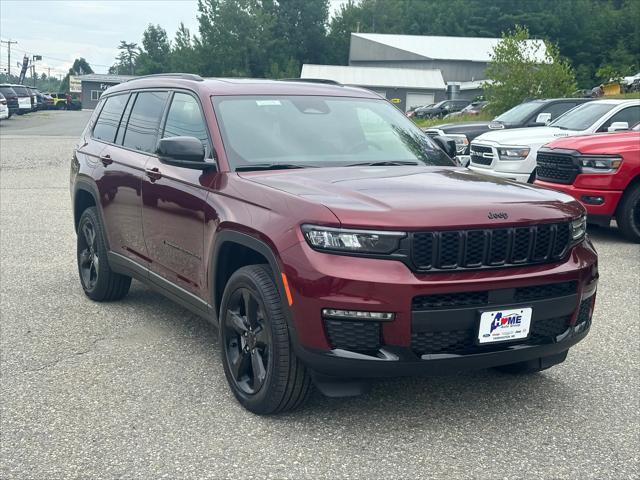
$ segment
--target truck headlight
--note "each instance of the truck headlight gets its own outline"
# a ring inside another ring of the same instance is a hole
[[[571,229],[572,240],[575,242],[581,240],[585,236],[586,230],[586,226],[587,222],[586,215],[584,215],[573,221],[572,220],[570,225]]]
[[[403,232],[372,231],[344,229],[310,225],[302,225],[302,230],[307,241],[312,248],[323,250],[371,254],[388,254],[398,249],[400,240],[407,235]]]
[[[581,168],[581,173],[612,173],[616,171],[622,163],[622,158],[615,156],[610,157],[602,156],[584,156],[582,157],[578,157]]]
[[[456,147],[456,154],[464,154],[468,147],[469,141],[465,134],[443,134],[447,137],[455,141]]]
[[[501,147],[497,149],[500,160],[507,161],[518,161],[525,160],[529,154],[531,148],[527,147],[512,146],[514,147]]]

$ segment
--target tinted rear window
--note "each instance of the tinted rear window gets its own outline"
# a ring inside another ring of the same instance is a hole
[[[122,95],[117,95],[107,98],[104,106],[95,125],[93,132],[93,137],[100,140],[108,142],[113,142],[129,95],[127,93]]]
[[[12,86],[13,90],[15,91],[18,96],[30,96],[30,94],[28,90],[24,87],[20,86]]]
[[[14,90],[10,87],[0,87],[0,92],[2,92],[5,96],[10,97],[16,96],[16,94]]]
[[[161,118],[167,98],[168,92],[140,92],[137,96],[129,118],[123,144],[124,146],[144,152],[152,153],[155,151],[158,138],[158,133]]]

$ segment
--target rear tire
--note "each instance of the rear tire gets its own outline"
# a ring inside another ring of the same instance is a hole
[[[282,302],[271,271],[267,265],[250,265],[238,269],[231,277],[226,285],[221,304],[219,340],[224,371],[232,392],[240,404],[249,411],[261,415],[278,413],[295,409],[305,402],[311,390],[311,376],[292,350],[288,326],[283,311]]]
[[[77,261],[81,284],[86,295],[94,301],[110,301],[122,299],[128,292],[131,282],[131,277],[113,272],[108,263],[107,251],[104,233],[96,207],[89,207],[82,214],[78,225],[77,242]]]
[[[619,205],[616,215],[616,219],[618,226],[624,237],[633,242],[640,243],[640,184],[636,184],[625,192]]]

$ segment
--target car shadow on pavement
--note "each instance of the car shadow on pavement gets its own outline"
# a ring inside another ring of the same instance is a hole
[[[557,409],[566,411],[567,403],[576,399],[576,392],[566,386],[553,372],[564,367],[560,365],[549,371],[533,375],[511,375],[492,370],[480,370],[457,375],[382,379],[372,380],[371,391],[358,397],[340,398],[326,398],[315,389],[307,404],[298,410],[273,417],[264,417],[264,421],[275,422],[284,419],[315,423],[321,418],[330,423],[342,424],[344,418],[349,418],[349,422],[393,421],[405,424],[409,422],[446,419],[450,423],[475,421],[484,422],[483,418],[492,418],[500,405],[520,405],[523,412],[531,410],[548,412]],[[229,393],[222,368],[216,328],[211,324],[143,286],[137,283],[129,295],[122,301],[122,305],[141,313],[144,318],[137,326],[145,331],[156,331],[151,336],[162,336],[161,342],[167,342],[169,337],[180,343],[187,337],[191,340],[180,348],[195,349],[188,354],[188,360],[212,365],[206,368],[208,378],[200,378],[216,391],[214,402],[236,402]],[[134,338],[140,335],[140,331],[133,327],[129,334]],[[234,406],[247,415],[254,416],[243,410],[238,404]],[[567,361],[571,362],[571,354]]]

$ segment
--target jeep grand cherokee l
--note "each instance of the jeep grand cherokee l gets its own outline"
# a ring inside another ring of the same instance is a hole
[[[205,79],[187,74],[142,77],[107,89],[74,150],[70,177],[77,239],[77,260],[81,284],[87,296],[95,301],[116,300],[127,294],[132,277],[142,281],[218,326],[221,358],[231,390],[243,407],[260,414],[284,411],[302,404],[314,383],[324,394],[345,395],[361,392],[366,377],[431,374],[495,366],[511,372],[537,372],[565,360],[569,348],[588,335],[598,279],[596,253],[585,233],[585,207],[569,196],[545,189],[477,176],[457,166],[425,134],[392,105],[371,91],[345,86],[286,81]]]
[[[640,243],[640,122],[631,131],[572,137],[557,140],[546,145],[538,151],[537,162],[536,184],[567,193],[583,203],[587,209],[589,222],[608,227],[613,217],[625,237],[632,241]]]

